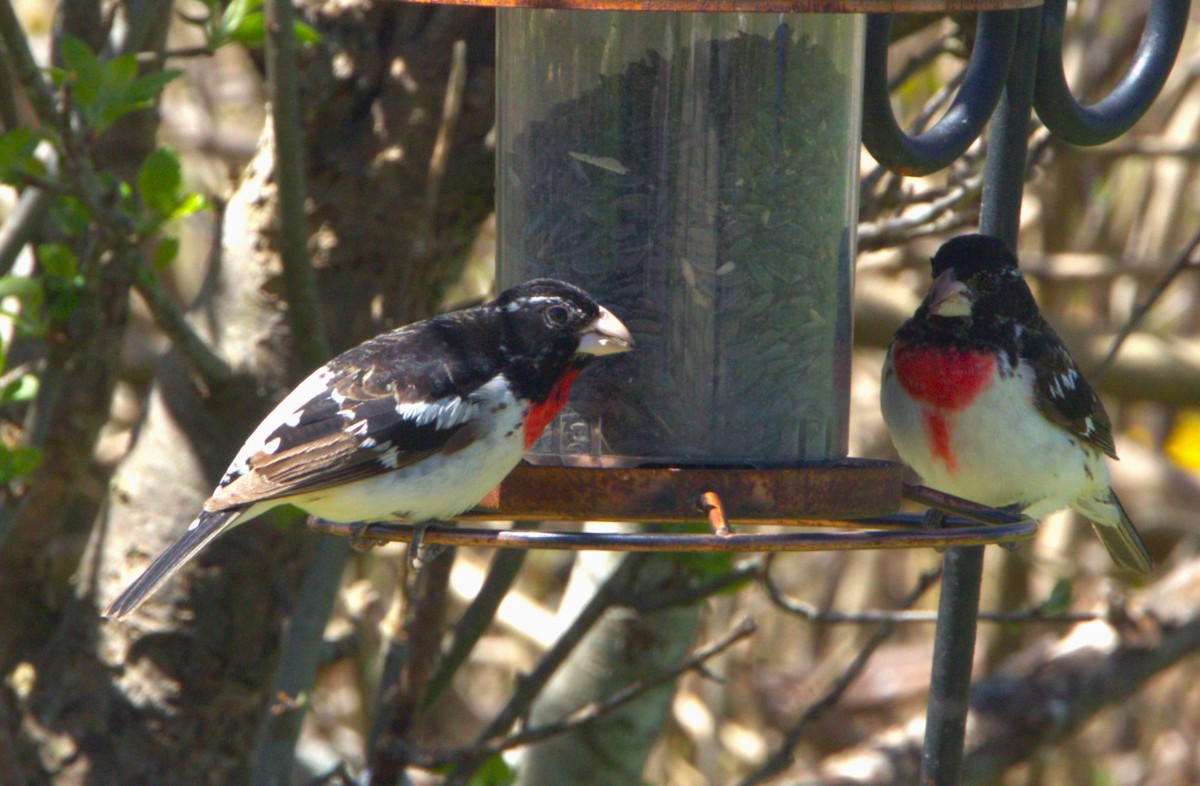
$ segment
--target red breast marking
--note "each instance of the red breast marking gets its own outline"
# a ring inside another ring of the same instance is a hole
[[[949,473],[954,474],[957,470],[957,459],[950,446],[950,428],[944,415],[935,411],[926,411],[923,417],[923,425],[926,433],[933,458],[944,463]]]
[[[967,407],[991,382],[995,369],[995,358],[992,354],[976,352],[961,352],[953,348],[915,347],[898,343],[893,349],[892,360],[897,379],[906,392],[915,400],[924,404],[922,422],[933,460],[941,460],[949,473],[955,473],[958,467],[957,459],[951,448],[951,435],[954,413]]]
[[[995,359],[990,353],[962,352],[952,348],[914,347],[899,343],[893,349],[892,360],[897,379],[905,390],[913,399],[941,410],[956,411],[968,406],[994,377]]]
[[[530,408],[524,424],[524,449],[530,448],[539,437],[551,420],[556,416],[566,403],[571,385],[579,373],[579,369],[568,369],[558,380],[551,389],[546,399],[542,402],[533,404]]]

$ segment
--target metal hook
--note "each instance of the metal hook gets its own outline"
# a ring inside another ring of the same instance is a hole
[[[909,136],[898,126],[891,104],[887,70],[887,57],[891,24],[891,14],[868,14],[864,68],[862,138],[869,151],[878,162],[898,173],[915,176],[926,175],[946,167],[965,152],[978,137],[1001,97],[1011,65],[1017,36],[1018,12],[1012,11],[981,12],[975,42],[962,85],[949,108],[933,128],[917,136]]]
[[[1108,96],[1089,106],[1080,105],[1070,91],[1063,69],[1063,40],[1066,0],[1046,0],[1043,9],[1034,100],[1034,106],[1040,119],[1054,136],[1075,145],[1087,146],[1105,143],[1125,133],[1148,109],[1161,90],[1177,58],[1188,22],[1190,0],[1153,0],[1144,30],[1132,63],[1126,74]]]

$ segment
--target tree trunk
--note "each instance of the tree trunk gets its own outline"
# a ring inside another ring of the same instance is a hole
[[[530,728],[561,719],[588,703],[602,701],[637,679],[662,674],[687,656],[699,618],[699,607],[690,605],[643,615],[626,608],[610,608],[552,678],[533,707],[529,722]],[[674,693],[674,684],[666,684],[624,707],[570,732],[524,749],[517,767],[516,786],[624,786],[642,782],[642,772],[651,748],[658,739]],[[626,555],[610,553],[581,552],[577,558],[559,615],[567,625]],[[622,595],[629,597],[650,597],[688,581],[688,572],[672,556],[650,555]]]
[[[196,323],[240,375],[223,389],[204,389],[173,354],[161,363],[133,448],[114,476],[71,600],[29,658],[37,679],[27,696],[7,695],[24,717],[0,711],[0,748],[7,732],[16,741],[25,778],[31,783],[154,784],[230,784],[243,778],[278,655],[281,622],[303,566],[308,536],[302,529],[257,522],[220,539],[125,624],[101,622],[97,612],[189,523],[240,443],[266,409],[305,370],[292,367],[275,241],[271,145],[264,143],[226,207],[220,255],[192,312]],[[492,154],[484,141],[492,125],[493,21],[488,11],[350,2],[312,5],[306,16],[323,34],[302,71],[310,193],[310,240],[332,345],[341,350],[382,329],[430,314],[460,270],[464,252],[490,206]],[[452,46],[464,39],[467,67],[461,114],[453,125],[436,203],[429,201],[429,161],[442,121]]]

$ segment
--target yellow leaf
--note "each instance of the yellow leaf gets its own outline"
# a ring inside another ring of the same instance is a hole
[[[1192,409],[1182,411],[1178,414],[1164,446],[1166,454],[1178,466],[1192,470],[1200,471],[1200,410]]]

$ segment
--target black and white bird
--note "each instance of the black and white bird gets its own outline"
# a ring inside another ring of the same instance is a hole
[[[622,322],[578,287],[551,279],[537,279],[511,288],[483,306],[438,316],[380,335],[331,359],[286,396],[252,433],[193,522],[103,613],[108,617],[124,619],[216,536],[277,506],[290,503],[322,519],[338,522],[390,521],[415,523],[452,517],[475,505],[515,467],[524,454],[565,403],[571,384],[592,358],[631,350],[634,340]]]
[[[1105,456],[1116,458],[1109,416],[1054,330],[1044,320],[1010,250],[997,238],[974,234],[957,237],[944,244],[932,259],[933,283],[921,306],[894,336],[885,361],[881,392],[882,413],[900,456],[934,488],[990,506],[1017,505],[1035,519],[1069,506],[1089,519],[1116,564],[1145,575],[1152,571],[1152,561],[1144,544],[1112,490]]]

